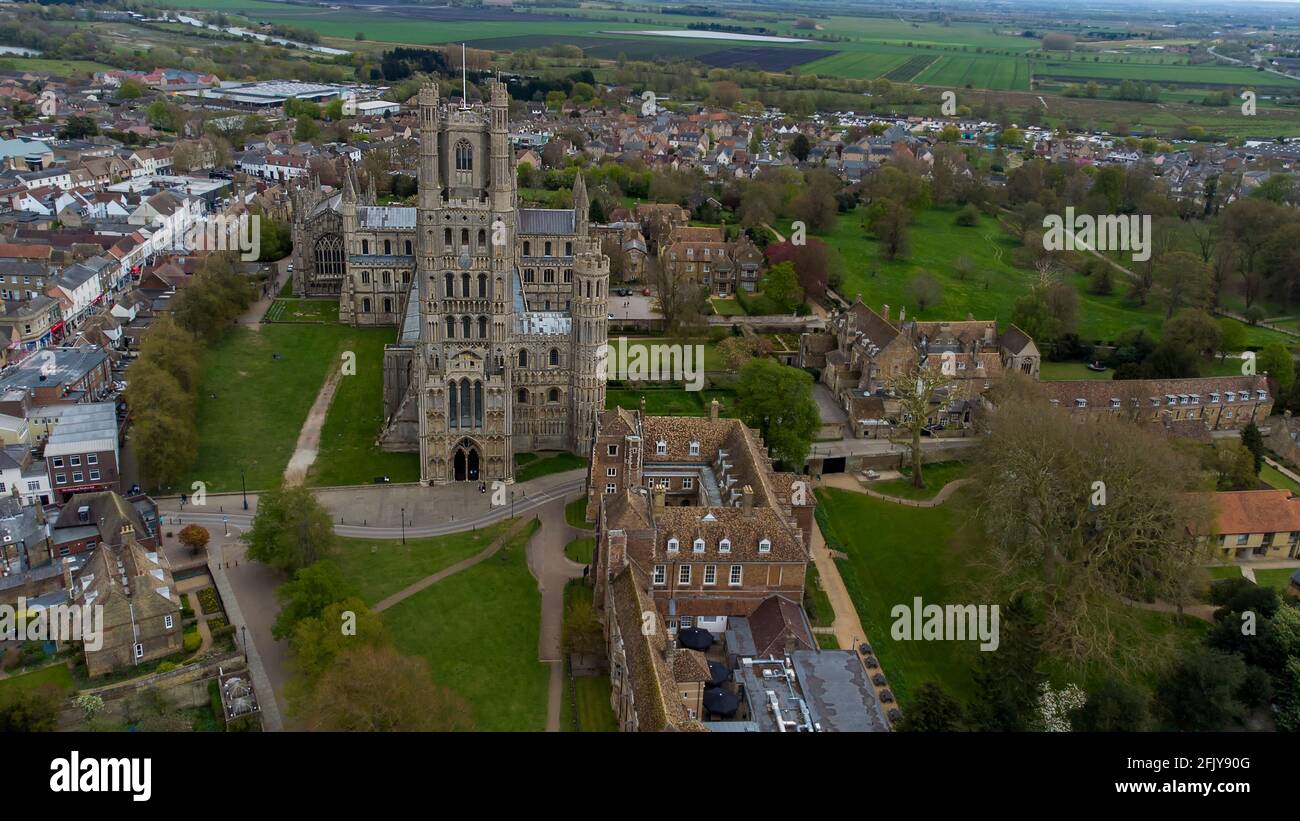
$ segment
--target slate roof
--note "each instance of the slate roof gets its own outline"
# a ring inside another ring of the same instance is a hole
[[[536,235],[568,235],[576,233],[575,220],[575,212],[570,209],[555,209],[521,208],[518,212],[518,230],[519,234]]]

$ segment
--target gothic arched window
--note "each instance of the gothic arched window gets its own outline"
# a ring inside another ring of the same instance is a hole
[[[478,297],[481,299],[487,299],[487,275],[481,273],[478,278]]]
[[[445,275],[445,296],[449,298],[454,297],[454,276],[450,272]]]
[[[528,366],[528,357],[527,350],[521,348],[518,353],[518,367],[524,368]]]
[[[452,316],[446,316],[446,338],[451,339],[455,338],[455,318]]]
[[[487,339],[487,326],[488,324],[486,316],[480,316],[478,319],[478,335],[480,339]]]
[[[343,242],[340,236],[336,234],[328,234],[318,239],[314,248],[315,274],[321,277],[342,277],[344,273],[344,265]]]
[[[473,167],[473,150],[468,140],[462,139],[457,142],[455,149],[455,162],[457,171],[472,171]]]
[[[549,364],[552,366],[559,366],[559,351],[555,348],[551,348],[549,354]]]
[[[462,319],[462,338],[467,339],[471,338],[471,320],[469,316],[464,316]]]
[[[450,428],[457,428],[459,419],[458,396],[458,390],[455,381],[449,382],[448,419]]]

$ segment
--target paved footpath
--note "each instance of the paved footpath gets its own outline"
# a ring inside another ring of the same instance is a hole
[[[569,580],[583,577],[583,566],[568,559],[564,552],[565,545],[583,533],[568,524],[564,516],[565,500],[561,498],[547,504],[537,512],[541,526],[528,545],[527,554],[529,570],[537,580],[542,599],[538,651],[539,661],[550,666],[546,732],[559,732],[562,726],[565,674],[563,646],[564,588]]]

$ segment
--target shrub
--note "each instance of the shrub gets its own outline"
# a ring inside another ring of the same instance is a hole
[[[202,638],[196,630],[195,632],[185,634],[183,640],[183,648],[186,653],[192,653],[198,650],[202,643]]]
[[[214,587],[206,587],[198,592],[198,597],[203,613],[208,615],[221,612],[222,610],[219,597]]]
[[[978,208],[972,204],[968,204],[959,211],[954,220],[956,225],[964,227],[972,227],[979,225],[980,213]]]

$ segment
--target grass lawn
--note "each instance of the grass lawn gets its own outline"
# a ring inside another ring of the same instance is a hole
[[[398,540],[339,538],[337,549],[332,557],[338,562],[345,576],[357,584],[363,601],[372,605],[387,596],[421,579],[482,551],[507,530],[514,520],[505,520],[474,531],[467,531],[435,537],[409,538],[404,546]]]
[[[746,313],[742,305],[734,298],[715,298],[709,299],[712,305],[716,314],[720,316],[745,316]]]
[[[587,537],[574,540],[567,544],[565,548],[565,554],[571,560],[585,565],[590,564],[593,560],[595,544],[595,539],[592,537]]]
[[[817,633],[815,639],[820,649],[837,650],[841,649],[837,637],[833,634]]]
[[[956,209],[932,208],[918,214],[910,230],[910,252],[903,258],[887,261],[880,253],[879,243],[862,229],[863,208],[841,215],[832,229],[819,237],[830,245],[844,279],[839,292],[851,300],[857,292],[876,310],[887,303],[895,317],[904,306],[909,317],[929,320],[963,318],[969,313],[978,319],[996,319],[1001,323],[1010,322],[1015,301],[1027,292],[1038,275],[1033,271],[1015,267],[1011,260],[1020,243],[1004,231],[997,219],[981,215],[979,225],[967,227],[955,225]],[[1126,299],[1124,287],[1117,287],[1115,295],[1099,296],[1087,292],[1088,278],[1071,274],[1068,279],[1079,290],[1078,333],[1084,341],[1111,341],[1131,327],[1141,326],[1157,334],[1164,318],[1163,310],[1153,301],[1142,307]],[[919,270],[932,271],[943,287],[943,300],[921,312],[908,296],[908,280]],[[1278,332],[1248,327],[1245,344],[1261,346],[1276,341],[1290,341]],[[965,256],[975,269],[964,281],[955,275],[955,262]]]
[[[1290,577],[1296,572],[1295,568],[1283,568],[1279,569],[1264,569],[1255,571],[1256,581],[1258,585],[1265,587],[1272,587],[1284,594],[1291,588]]]
[[[64,663],[57,663],[34,671],[23,674],[0,679],[0,706],[4,705],[16,694],[20,691],[39,687],[46,684],[51,684],[63,690],[74,690],[72,674],[68,666]]]
[[[1040,379],[1044,381],[1058,381],[1091,380],[1108,381],[1112,379],[1114,371],[1109,369],[1101,372],[1090,370],[1083,362],[1054,362],[1042,361],[1040,368]]]
[[[383,347],[394,340],[392,329],[360,329],[355,332],[350,349],[356,354],[356,375],[342,377],[334,396],[321,432],[320,451],[309,472],[308,483],[314,486],[328,486],[370,483],[375,477],[385,475],[395,482],[414,482],[420,479],[419,453],[395,453],[384,451],[374,442],[383,424]]]
[[[830,488],[817,490],[817,517],[829,548],[847,553],[848,559],[836,561],[845,584],[897,698],[905,710],[914,688],[927,681],[939,682],[952,695],[965,702],[974,695],[973,670],[978,651],[976,642],[895,641],[891,636],[891,609],[898,604],[912,605],[914,597],[920,596],[926,604],[953,604],[970,602],[975,573],[960,548],[950,543],[961,518],[950,504],[932,508],[913,508],[879,500],[858,493]]]
[[[565,517],[568,524],[577,528],[590,530],[593,529],[593,525],[585,521],[585,516],[587,504],[587,498],[583,496],[567,504],[565,510]]]
[[[960,462],[937,462],[923,465],[922,474],[923,488],[917,488],[911,482],[911,467],[902,467],[903,478],[874,482],[869,485],[872,489],[887,495],[910,499],[931,499],[949,482],[963,477],[967,469],[967,464]]]
[[[604,675],[571,678],[576,702],[577,726],[576,730],[580,732],[618,732],[618,724],[610,704],[610,683],[608,677]]]
[[[382,613],[401,653],[426,658],[435,681],[455,691],[469,703],[478,731],[542,731],[546,726],[549,668],[537,661],[541,597],[526,562],[525,548],[537,526],[535,520],[493,557],[427,588]]]
[[[1289,490],[1296,494],[1300,494],[1300,484],[1289,478],[1268,464],[1264,464],[1261,468],[1259,478],[1264,482],[1274,488]]]
[[[830,627],[834,621],[835,614],[828,596],[821,585],[819,572],[815,564],[810,561],[807,566],[805,578],[804,599],[804,608],[811,624],[815,627]]]
[[[522,453],[515,456],[516,463],[515,480],[521,482],[560,472],[586,467],[587,459],[565,451],[558,451],[542,454]]]
[[[332,368],[340,365],[343,352],[356,353],[356,375],[342,377],[322,430],[321,450],[310,472],[309,483],[316,485],[368,483],[375,475],[385,474],[397,481],[418,480],[418,457],[413,454],[391,454],[380,451],[373,443],[382,421],[382,360],[384,344],[394,337],[391,329],[358,329],[336,324],[271,324],[260,325],[257,330],[239,326],[209,348],[204,357],[198,412],[199,448],[192,479],[205,482],[209,491],[240,489],[240,469],[245,469],[249,491],[271,488],[279,484],[309,410]]]
[[[268,309],[264,318],[266,322],[284,323],[303,322],[319,322],[334,323],[338,321],[339,304],[337,300],[312,299],[276,299]]]
[[[1236,578],[1242,577],[1240,566],[1232,565],[1226,566],[1215,566],[1205,568],[1212,580]]]

